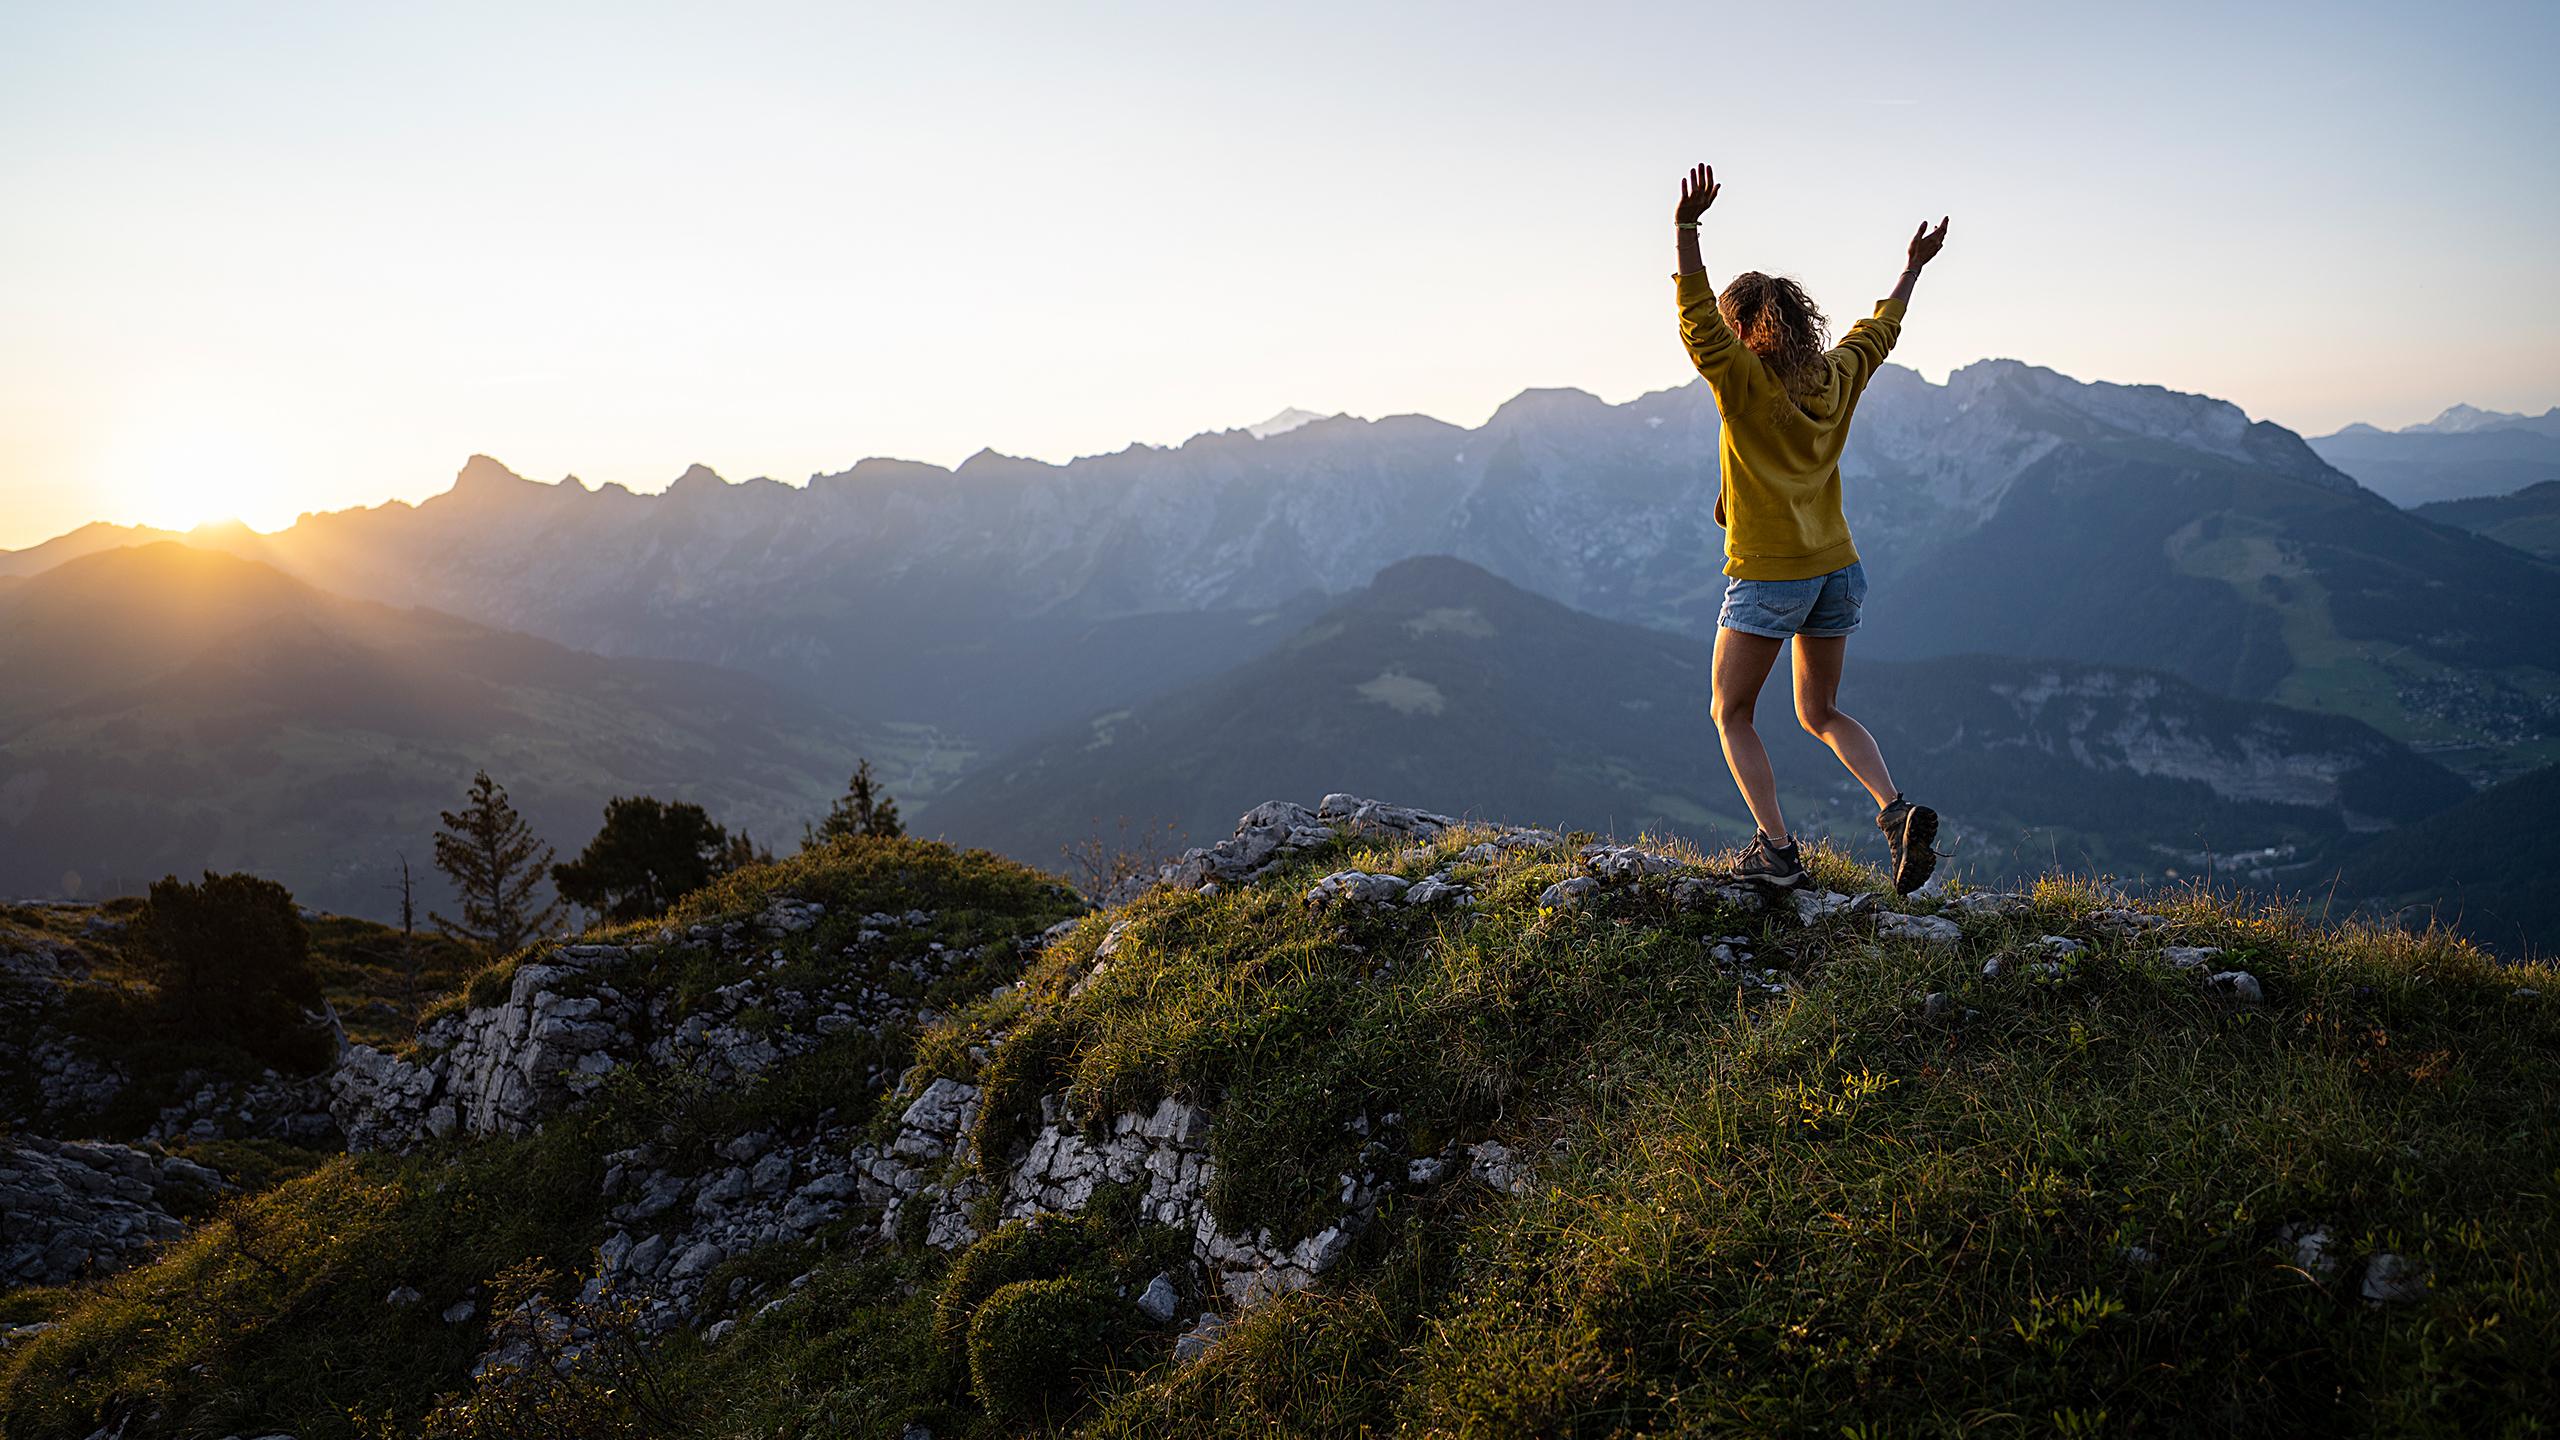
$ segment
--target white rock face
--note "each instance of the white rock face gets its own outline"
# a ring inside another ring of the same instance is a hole
[[[1098,1139],[1062,1119],[1063,1101],[1053,1096],[1042,1104],[1050,1119],[995,1186],[1003,1219],[1082,1211],[1103,1183],[1139,1186],[1142,1218],[1192,1234],[1194,1255],[1234,1306],[1248,1307],[1276,1294],[1306,1287],[1340,1258],[1374,1206],[1374,1177],[1342,1176],[1345,1213],[1332,1227],[1287,1244],[1265,1230],[1248,1235],[1223,1231],[1212,1216],[1206,1196],[1216,1170],[1208,1152],[1210,1120],[1206,1112],[1168,1097],[1149,1115],[1119,1115]],[[988,1187],[971,1175],[941,1183],[910,1170],[884,1177],[894,1192],[881,1221],[884,1236],[898,1233],[908,1204],[928,1206],[923,1232],[927,1244],[957,1250],[980,1237],[968,1214]],[[958,1175],[971,1153],[964,1115],[974,1120],[976,1092],[958,1085],[944,1104],[909,1110],[892,1150],[902,1153],[940,1148]],[[951,1127],[919,1135],[918,1120]],[[938,1078],[933,1087],[956,1085]]]
[[[617,1068],[637,1064],[683,1068],[720,1082],[743,1081],[846,1030],[909,1023],[915,1003],[867,977],[869,948],[898,930],[929,925],[936,917],[922,910],[864,915],[840,973],[813,985],[785,986],[764,977],[782,954],[775,942],[808,933],[826,914],[817,903],[778,898],[756,917],[698,924],[648,944],[616,945],[567,942],[520,962],[501,1002],[442,1017],[422,1031],[416,1051],[405,1056],[354,1045],[328,1077],[329,1110],[353,1150],[399,1148],[454,1134],[520,1134],[587,1093]],[[681,1014],[665,993],[646,992],[628,979],[631,969],[666,945],[714,948],[741,977]],[[965,958],[936,944],[923,959],[892,962],[914,980],[927,981]],[[757,1026],[740,1022],[752,1010],[788,1024]]]
[[[434,1135],[520,1133],[637,1052],[633,1006],[604,976],[629,953],[620,947],[568,944],[540,961],[519,964],[502,1003],[442,1018],[420,1037],[424,1060],[403,1059],[365,1046],[354,1046],[333,1076],[331,1109],[353,1150],[394,1148]]]

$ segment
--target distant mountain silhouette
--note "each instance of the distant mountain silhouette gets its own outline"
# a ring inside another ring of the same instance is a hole
[[[592,833],[611,794],[641,792],[700,801],[721,821],[778,842],[824,811],[862,750],[887,760],[899,745],[754,678],[693,663],[601,658],[441,614],[332,597],[258,562],[165,542],[89,555],[0,589],[0,861],[0,896],[61,894],[67,871],[90,893],[132,889],[167,872],[244,868],[284,881],[306,902],[360,914],[385,914],[400,851],[426,874],[437,810],[457,806],[476,766],[498,775],[543,836],[570,854]]]
[[[105,522],[93,522],[38,545],[15,551],[0,551],[0,578],[35,574],[81,556],[101,550],[188,539],[185,533],[142,526],[117,525]]]
[[[927,830],[1054,866],[1061,846],[1096,832],[1115,839],[1118,819],[1175,822],[1195,838],[1219,836],[1243,796],[1352,790],[1630,834],[1643,828],[1729,842],[1749,835],[1706,712],[1711,656],[1705,643],[1578,613],[1453,558],[1401,561],[1260,658],[1147,703],[1094,716],[980,767],[935,802]],[[2215,864],[2177,855],[2298,845],[2297,865],[2352,832],[2429,814],[2468,793],[2453,776],[2358,722],[2215,698],[2164,675],[2122,667],[1970,657],[1909,664],[1863,661],[1851,667],[1842,702],[1879,732],[1905,789],[1932,799],[1969,838],[1965,862],[1974,876],[2035,873],[2055,863],[2152,875]],[[1762,721],[1802,828],[1873,848],[1872,805],[1826,750],[1796,727],[1783,674],[1764,698]]]
[[[2397,504],[2409,507],[2439,501],[2504,495],[2545,480],[2560,479],[2560,405],[2537,417],[2455,404],[2432,420],[2390,431],[2359,423],[2308,442],[2323,458]]]

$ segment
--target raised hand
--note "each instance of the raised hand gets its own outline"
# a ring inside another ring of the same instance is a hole
[[[1712,167],[1702,164],[1694,167],[1683,179],[1680,198],[1675,209],[1675,221],[1683,224],[1696,222],[1712,204],[1721,188],[1714,182]]]
[[[1947,231],[1948,219],[1944,216],[1933,233],[1925,221],[1921,222],[1909,243],[1908,254],[1909,267],[1915,270],[1924,266],[1938,254],[1943,246]]]

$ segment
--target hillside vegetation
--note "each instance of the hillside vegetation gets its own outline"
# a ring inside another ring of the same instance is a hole
[[[2381,906],[2417,921],[2456,928],[2502,954],[2552,957],[2560,949],[2560,835],[2552,821],[2560,812],[2560,766],[2547,766],[2478,793],[2437,815],[2377,837],[2346,859],[2337,882],[2341,893],[2377,897]]]
[[[788,1028],[782,985],[889,945],[961,955],[896,1026],[840,1033],[732,1085],[632,1062],[531,1132],[345,1157],[230,1204],[154,1264],[89,1288],[16,1294],[9,1318],[55,1322],[0,1351],[0,1433],[385,1435],[1232,1435],[2533,1434],[2560,1406],[2559,979],[2546,964],[2503,968],[2458,938],[2313,924],[2201,894],[2136,910],[2058,875],[2026,892],[1899,900],[1841,854],[1812,857],[1820,893],[1766,907],[1695,850],[1377,814],[1331,797],[1321,812],[1265,806],[1248,870],[1202,856],[1126,906],[1050,929],[1072,907],[1036,872],[914,841],[863,841],[732,876],[663,925],[591,935],[592,994],[679,996],[668,1017],[745,985]],[[648,1335],[603,1283],[631,1212],[624,1168],[711,1166],[762,1143],[840,1134],[929,1182],[708,1271],[687,1322]],[[1066,1151],[1148,1157],[1056,1184]],[[1167,1225],[1196,1169],[1201,1220]],[[1236,1269],[1229,1237],[1289,1261]],[[524,991],[500,972],[468,1004]]]
[[[2414,507],[2414,515],[2462,528],[2547,559],[2560,559],[2560,479],[2542,481],[2509,494],[2445,500]]]

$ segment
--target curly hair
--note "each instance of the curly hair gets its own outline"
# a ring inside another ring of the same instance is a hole
[[[1789,398],[1800,406],[1820,392],[1829,380],[1823,357],[1829,345],[1827,318],[1796,280],[1752,271],[1735,276],[1719,295],[1719,308],[1728,326],[1779,378]]]

